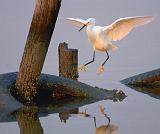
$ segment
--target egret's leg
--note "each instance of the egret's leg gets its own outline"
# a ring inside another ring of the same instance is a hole
[[[106,50],[107,57],[105,61],[104,61],[102,65],[103,67],[109,58],[109,55],[107,51]]]
[[[111,121],[110,117],[105,114],[105,116],[108,120],[108,122],[107,126],[111,125],[110,124],[110,120]]]
[[[106,52],[107,56],[106,60],[103,62],[104,63],[100,65],[98,70],[98,74],[101,74],[104,70],[104,66],[108,59],[109,59],[109,55],[107,51]]]
[[[93,51],[93,59],[85,64],[84,65],[86,66],[93,62],[94,62],[95,58],[95,51]]]
[[[94,62],[95,58],[95,49],[93,52],[93,59],[87,63],[85,64],[80,65],[79,70],[83,70],[86,71],[86,67],[84,67],[93,62]]]

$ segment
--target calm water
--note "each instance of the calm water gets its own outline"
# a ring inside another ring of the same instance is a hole
[[[25,133],[40,133],[43,128],[44,134],[59,133],[63,134],[70,133],[75,133],[80,134],[82,133],[87,134],[91,134],[95,133],[97,128],[103,125],[107,127],[108,120],[100,113],[99,109],[99,105],[103,105],[106,109],[105,111],[111,119],[111,124],[115,129],[116,134],[132,134],[136,133],[149,134],[159,134],[159,129],[160,121],[158,118],[160,111],[160,100],[152,98],[147,95],[134,91],[122,85],[118,82],[114,82],[108,85],[112,89],[116,87],[117,88],[121,89],[126,93],[128,97],[121,102],[115,102],[107,100],[102,101],[87,105],[79,108],[79,112],[85,112],[85,109],[89,115],[96,117],[96,127],[95,127],[93,118],[85,117],[81,115],[73,115],[68,113],[77,113],[78,108],[74,110],[75,112],[71,111],[67,111],[59,113],[49,114],[49,116],[47,112],[39,115],[45,117],[39,117],[39,121],[37,115],[36,117],[38,121],[34,122],[30,119],[27,119],[27,115],[32,116],[28,113],[38,114],[38,110],[31,109],[31,113],[27,108],[26,112],[21,111],[14,114],[19,123],[19,127],[17,122],[10,122],[0,123],[0,127],[1,133],[6,134],[12,133],[16,134],[20,133],[20,126],[22,131],[21,134]],[[67,118],[65,124],[63,118]],[[27,127],[29,123],[32,127]],[[109,126],[107,129],[112,130]],[[102,83],[105,83],[104,79]],[[102,84],[103,87],[106,84]],[[59,118],[61,114],[61,119]]]
[[[88,114],[96,117],[97,126],[95,127],[93,118],[88,118],[77,115],[71,116],[65,123],[60,121],[59,113],[46,115],[42,114],[38,119],[36,110],[34,110],[34,115],[36,119],[36,127],[37,133],[41,133],[43,127],[44,134],[51,134],[55,133],[64,134],[91,134],[96,133],[96,127],[107,125],[107,120],[99,111],[99,105],[103,105],[106,109],[105,111],[111,119],[111,123],[115,129],[116,134],[159,134],[160,132],[159,128],[160,124],[159,116],[160,110],[160,100],[153,98],[146,94],[141,93],[131,89],[119,83],[119,81],[123,79],[134,75],[140,73],[154,69],[159,68],[159,62],[158,57],[160,57],[160,30],[157,28],[160,24],[160,7],[159,9],[160,1],[156,0],[149,1],[143,0],[135,0],[133,1],[129,0],[119,1],[107,0],[97,1],[87,0],[76,1],[74,0],[63,1],[59,17],[78,17],[82,18],[95,17],[99,25],[105,25],[109,24],[114,20],[120,17],[139,15],[153,15],[157,17],[154,22],[144,27],[135,30],[127,37],[123,40],[117,43],[120,48],[117,52],[109,52],[110,56],[110,60],[105,67],[105,72],[100,76],[97,75],[97,70],[98,66],[105,58],[103,53],[96,53],[96,62],[87,67],[87,72],[80,72],[80,76],[79,80],[88,84],[108,89],[120,89],[124,91],[128,97],[121,102],[115,102],[106,100],[83,106],[79,108],[79,112],[84,112],[86,108]],[[2,0],[0,7],[0,39],[1,43],[0,48],[0,74],[8,72],[17,71],[18,69],[31,20],[34,7],[35,1],[31,0],[25,1],[21,0],[17,0],[13,2],[9,0]],[[57,49],[59,42],[67,41],[70,47],[79,49],[79,64],[83,63],[91,59],[92,53],[92,49],[91,45],[88,45],[84,31],[80,33],[73,27],[58,19],[53,40],[52,40],[43,70],[44,73],[54,74],[58,74],[58,62]],[[20,128],[17,122],[4,122],[0,124],[0,134],[20,134]],[[24,119],[19,117],[21,114],[15,113],[15,117],[20,121],[19,119]],[[90,4],[91,8],[87,9]]]

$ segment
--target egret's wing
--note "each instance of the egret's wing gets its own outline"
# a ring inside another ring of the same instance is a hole
[[[134,16],[136,17],[131,17],[121,18],[112,23],[111,25],[104,27],[104,30],[107,35],[110,39],[110,40],[115,41],[120,40],[126,36],[132,29],[139,26],[144,25],[150,22],[154,19],[152,16]]]
[[[75,18],[65,18],[65,20],[74,25],[78,27],[81,27],[85,25],[86,23],[86,21],[81,19]]]

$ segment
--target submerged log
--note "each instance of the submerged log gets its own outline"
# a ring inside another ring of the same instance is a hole
[[[129,78],[127,78],[123,80],[121,80],[121,84],[122,83],[126,85],[141,86],[145,87],[150,86],[160,86],[160,69],[156,69],[156,70],[149,71],[144,73],[133,76]]]
[[[120,82],[135,90],[142,93],[147,94],[152,97],[157,98],[155,99],[160,99],[160,69],[156,69],[156,70],[149,71],[141,74],[136,75],[126,79],[125,79]]]
[[[61,0],[37,0],[32,21],[30,28],[23,55],[21,63],[17,77],[15,85],[16,87],[15,94],[17,94],[23,98],[26,102],[31,102],[34,98],[36,95],[37,91],[37,82],[41,73],[41,72],[44,62],[48,49],[52,34],[54,29],[58,14],[61,4]]]
[[[121,90],[120,92],[116,90],[109,90],[96,87],[93,87],[84,83],[69,79],[52,75],[46,74],[41,74],[40,78],[38,82],[38,94],[35,100],[35,101],[44,100],[48,100],[48,101],[56,99],[56,97],[54,97],[54,93],[57,92],[59,92],[65,94],[69,96],[85,98],[91,98],[97,100],[109,99],[114,100],[122,100],[126,97],[124,93]],[[11,89],[14,84],[15,81],[17,76],[17,73],[8,73],[0,76],[0,86],[1,84],[4,85],[6,89],[7,88]]]
[[[122,101],[126,96],[125,95],[122,91],[112,90],[102,89],[97,87],[93,87],[83,83],[73,80],[62,77],[60,77],[52,75],[45,74],[41,74],[39,81],[39,85],[38,94],[35,100],[36,100],[36,105],[41,106],[45,106],[38,110],[49,114],[50,113],[55,113],[64,112],[64,111],[73,109],[85,105],[99,101],[104,100]],[[0,122],[14,121],[13,120],[12,114],[16,109],[16,112],[19,108],[23,108],[25,103],[23,104],[18,101],[10,94],[10,90],[11,90],[16,80],[17,75],[16,71],[15,73],[12,73],[2,74],[0,76]],[[69,97],[65,98],[60,97],[60,99],[54,98],[54,94],[57,90],[60,91],[64,94],[68,94]]]

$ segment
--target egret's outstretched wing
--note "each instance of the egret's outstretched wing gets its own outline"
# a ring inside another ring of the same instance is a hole
[[[136,17],[131,17],[121,18],[112,23],[111,25],[104,27],[103,31],[104,29],[104,31],[110,39],[110,40],[115,41],[120,40],[126,36],[132,29],[139,26],[144,25],[150,22],[154,19],[152,16],[134,16]]]
[[[74,25],[78,27],[81,27],[86,24],[86,21],[81,19],[75,18],[65,18],[65,20]]]

